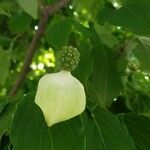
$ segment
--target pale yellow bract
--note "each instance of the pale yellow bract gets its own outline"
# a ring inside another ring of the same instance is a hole
[[[84,88],[80,81],[73,77],[69,71],[61,71],[57,73],[48,74],[42,77],[39,82],[37,91],[35,99],[35,103],[40,107],[43,112],[46,121],[48,126],[52,126],[52,125],[69,119],[74,117],[84,111],[86,103],[86,98]]]

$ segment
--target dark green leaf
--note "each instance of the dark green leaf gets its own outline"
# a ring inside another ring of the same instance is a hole
[[[95,24],[94,26],[96,31],[97,31],[97,33],[104,44],[106,44],[109,48],[113,48],[115,46],[119,44],[119,42],[117,38],[118,37],[116,37],[113,35],[108,27],[97,25],[99,24]]]
[[[45,150],[71,150],[69,149],[76,150],[82,150],[84,145],[83,143],[84,141],[81,119],[78,117],[65,122],[60,123],[49,128],[46,124],[42,113],[39,107],[33,102],[34,98],[34,96],[27,95],[24,99],[22,103],[20,104],[18,109],[14,117],[14,119],[12,127],[11,138],[15,150]]]
[[[0,115],[0,139],[1,137],[5,132],[10,130],[11,125],[14,113],[16,109],[16,103],[14,102],[10,103],[5,107],[5,111],[4,109],[3,111]]]
[[[92,71],[93,61],[93,57],[91,43],[90,44],[89,40],[83,39],[85,40],[81,40],[79,49],[80,55],[80,59],[79,63],[77,67],[73,73],[74,76],[78,78],[81,82],[81,83],[85,85],[88,80],[89,77]]]
[[[79,33],[85,37],[83,38],[91,38],[91,33],[90,29],[86,27],[81,24],[80,25],[80,21],[79,23],[76,19],[72,19],[73,26],[74,28],[73,27],[74,31],[75,32]]]
[[[70,19],[62,18],[58,16],[56,16],[48,26],[48,28],[46,34],[46,41],[52,46],[57,49],[61,49],[63,46],[67,45],[69,37],[69,35],[71,31],[72,27],[72,23]]]
[[[149,150],[150,144],[150,119],[146,117],[142,116],[129,114],[130,115],[124,115],[124,119],[127,127],[129,131],[129,132],[133,138],[136,146],[138,150]]]
[[[19,107],[14,117],[12,128],[11,136],[11,140],[14,146],[14,150],[38,150],[36,149],[43,150],[60,150],[58,149],[67,150],[71,150],[69,149],[75,150],[79,149],[80,150],[91,150],[91,148],[95,150],[99,150],[100,148],[103,150],[126,150],[128,147],[128,150],[135,150],[132,140],[128,133],[124,128],[116,117],[106,111],[101,109],[97,109],[93,114],[95,118],[90,118],[86,113],[83,118],[77,117],[61,123],[59,123],[49,128],[46,124],[42,113],[38,106],[33,102],[34,96],[28,95],[19,106]],[[81,124],[84,123],[84,126]],[[85,131],[85,135],[83,134]]]
[[[11,40],[9,37],[7,37],[0,35],[0,45],[4,46],[8,46],[10,44]]]
[[[94,87],[99,98],[99,102],[102,107],[105,107],[110,105],[114,98],[116,98],[119,94],[122,88],[122,85],[121,76],[118,70],[116,57],[114,52],[111,49],[105,48],[101,46],[95,50],[94,61],[93,71],[91,77],[90,81],[93,86]]]
[[[84,117],[84,122],[86,138],[86,150],[128,150],[136,150],[132,139],[128,133],[127,129],[125,128],[115,116],[105,110],[98,108],[93,112],[92,117],[89,117],[89,114],[85,114]]]
[[[6,51],[5,51],[0,48],[0,71],[1,69],[0,78],[0,84],[4,84],[5,81],[9,72],[10,60],[10,53]]]
[[[148,73],[150,73],[150,38],[148,37],[142,37],[140,36],[138,37],[139,41],[137,45],[133,51],[134,55],[136,56],[139,61],[140,65],[140,68],[144,71]]]
[[[9,2],[0,2],[0,15],[5,15],[9,17],[11,16],[11,12],[13,9],[13,3]]]
[[[97,16],[98,11],[102,8],[103,4],[103,1],[101,0],[91,0],[93,1],[89,0],[74,0],[73,3],[73,4],[76,8],[76,11],[79,12],[81,11],[82,12],[86,14],[87,13],[93,17],[92,19]]]
[[[2,112],[6,107],[9,102],[7,102],[9,101],[4,98],[1,98],[0,101],[0,115]]]
[[[150,12],[149,14],[150,6],[150,1],[146,0],[122,0],[122,4],[121,8],[117,9],[112,6],[106,6],[103,10],[99,12],[98,19],[99,23],[106,22],[108,22],[115,25],[122,26],[128,29],[132,32],[139,34],[150,35]]]
[[[30,28],[31,23],[31,19],[28,15],[23,12],[17,12],[17,13],[12,16],[14,17],[11,17],[8,24],[9,24],[9,28],[14,32],[18,33],[19,32],[24,32],[29,30]]]
[[[49,5],[52,4],[58,0],[44,0],[45,3]]]
[[[35,19],[37,19],[38,9],[38,0],[17,0],[20,5],[24,10],[24,11],[30,15]]]

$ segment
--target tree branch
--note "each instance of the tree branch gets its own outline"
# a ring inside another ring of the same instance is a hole
[[[9,95],[11,96],[15,95],[18,91],[20,87],[25,79],[29,71],[30,65],[32,61],[34,54],[35,51],[41,38],[42,37],[46,27],[48,20],[49,16],[51,16],[52,15],[63,7],[67,5],[70,1],[71,0],[59,0],[59,1],[55,3],[56,4],[50,6],[46,6],[42,8],[42,13],[43,13],[39,22],[38,29],[35,35],[32,40],[31,44],[29,46],[27,53],[25,57],[24,63],[20,74]]]

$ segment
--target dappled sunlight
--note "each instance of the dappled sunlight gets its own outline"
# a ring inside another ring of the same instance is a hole
[[[32,79],[34,78],[31,76],[39,76],[45,73],[46,73],[46,68],[54,68],[55,66],[55,58],[54,53],[52,48],[50,48],[47,50],[42,48],[41,50],[40,48],[40,53],[33,61],[31,65],[32,70],[33,74],[31,74],[29,78]]]
[[[113,6],[117,9],[121,8],[121,5],[119,3],[115,2],[114,1]]]

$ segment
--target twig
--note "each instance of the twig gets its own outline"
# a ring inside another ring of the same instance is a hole
[[[25,57],[24,63],[20,74],[9,95],[12,96],[17,94],[15,93],[17,93],[19,89],[26,77],[29,71],[30,65],[32,61],[34,53],[44,32],[48,21],[49,16],[51,16],[52,15],[63,7],[67,5],[70,1],[71,0],[59,0],[59,1],[54,4],[55,5],[47,6],[43,7],[42,12],[43,14],[39,22],[38,28],[39,27],[35,35],[32,40],[31,45],[30,43],[29,48]]]
[[[118,53],[117,58],[121,58],[119,57],[122,56],[124,53],[128,45],[127,36],[128,32],[125,33],[125,38],[121,44],[122,45],[120,45],[116,48],[118,49]]]

